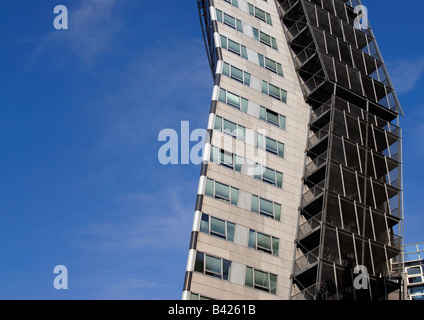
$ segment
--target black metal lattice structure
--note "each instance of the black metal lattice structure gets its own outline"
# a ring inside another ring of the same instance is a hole
[[[306,102],[311,106],[311,111],[303,183],[303,193],[299,210],[299,222],[292,276],[291,299],[365,299],[369,300],[388,299],[389,295],[400,288],[400,275],[391,263],[401,258],[403,209],[402,190],[402,168],[401,131],[398,118],[403,115],[401,108],[371,28],[360,29],[354,26],[358,16],[355,7],[362,4],[358,1],[326,0],[276,0],[277,6]],[[367,276],[366,290],[354,286],[356,266],[366,266]]]

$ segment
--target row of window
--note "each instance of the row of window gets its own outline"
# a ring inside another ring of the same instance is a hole
[[[252,82],[252,75],[240,69],[229,64],[224,62],[223,65],[223,69],[222,74],[226,76],[236,80],[265,94],[269,96],[277,99],[287,104],[287,91],[282,89],[263,80],[258,79],[258,82],[261,82],[261,88],[256,88],[253,86],[251,86]]]
[[[240,96],[230,92],[224,89],[220,88],[219,101],[225,103],[238,109],[243,112],[274,125],[284,130],[285,130],[286,126],[286,117],[267,108],[262,106],[257,105],[256,103],[250,102],[246,99]]]
[[[245,12],[248,13],[253,16],[254,16],[263,21],[271,25],[272,25],[272,20],[270,14],[262,10],[251,4],[246,2],[249,11]],[[245,2],[244,0],[223,0],[225,1],[240,9],[244,8],[244,6],[239,7],[239,1],[241,2]]]
[[[240,32],[244,34],[252,37],[256,40],[278,51],[278,48],[276,38],[273,37],[261,31],[256,28],[244,23],[240,20],[235,18],[232,16],[225,13],[218,9],[216,9],[217,20],[222,23],[235,29]],[[246,30],[250,30],[247,33]]]
[[[242,173],[242,169],[243,165],[247,165],[248,167],[252,169],[252,175],[257,179],[277,187],[278,188],[282,189],[283,179],[283,174],[280,172],[269,168],[260,164],[256,163],[251,164],[241,157],[237,155],[218,148],[213,146],[211,152],[210,161],[213,163],[219,164],[226,167],[236,171]],[[243,172],[247,171],[246,168]]]
[[[194,271],[220,279],[228,281],[230,280],[232,262],[228,260],[212,256],[202,252],[197,252]],[[276,294],[277,288],[277,275],[266,272],[251,267],[245,266],[245,286],[253,288],[274,294]]]
[[[227,202],[238,207],[239,203],[239,189],[226,185],[214,180],[207,178],[206,184],[205,195],[209,196],[213,198]],[[249,209],[253,212],[275,220],[280,221],[281,219],[281,204],[261,198],[261,197],[251,194],[247,194],[249,195],[250,205],[248,205]]]
[[[285,144],[271,138],[265,136],[260,133],[253,131],[253,136],[249,137],[246,137],[246,128],[240,125],[221,117],[216,116],[214,129],[221,132],[225,133],[241,141],[245,141],[249,144],[257,148],[264,150],[277,156],[284,159]]]
[[[254,63],[256,62],[249,58],[248,50],[245,46],[222,35],[220,35],[222,48],[223,48],[240,56],[245,59]],[[284,77],[283,69],[281,64],[273,60],[263,56],[262,54],[253,51],[249,49],[251,51],[258,57],[257,64],[262,67],[267,69],[283,77]]]
[[[223,239],[234,243],[235,229],[235,224],[203,213],[201,221],[200,230],[203,233]],[[248,247],[277,256],[279,255],[279,238],[264,234],[260,232],[250,229],[249,232],[249,236]]]

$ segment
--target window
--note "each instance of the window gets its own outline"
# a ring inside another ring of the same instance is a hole
[[[251,211],[255,212],[264,216],[280,221],[281,217],[281,205],[265,199],[263,199],[257,196],[253,195],[252,198],[252,206]]]
[[[421,269],[418,265],[418,267],[412,267],[407,269],[407,273],[408,275],[412,275],[421,274]]]
[[[238,0],[223,0],[227,2],[228,2],[228,3],[233,5],[234,6],[238,8]]]
[[[268,152],[272,153],[279,156],[279,157],[284,158],[284,144],[268,137],[264,137],[264,136],[258,133],[257,146],[259,148],[264,149]]]
[[[279,250],[279,239],[268,235],[263,234],[253,230],[250,230],[249,237],[249,247],[261,251],[271,254],[275,256],[278,256]]]
[[[260,9],[249,3],[248,4],[248,10],[250,15],[254,16],[263,21],[271,25],[272,25],[272,20],[270,14]]]
[[[214,299],[203,296],[195,293],[191,293],[190,296],[190,300],[214,300]]]
[[[234,123],[218,116],[216,116],[214,129],[232,136],[233,137],[242,141],[244,141],[245,133],[246,128],[242,126]]]
[[[270,184],[275,186],[279,188],[282,188],[282,181],[283,177],[282,173],[272,169],[270,169],[262,165],[258,164],[256,164],[255,171],[255,178],[262,181]],[[271,216],[272,214],[272,209],[271,211]]]
[[[194,271],[202,273],[217,278],[225,280],[229,280],[231,267],[231,261],[230,261],[212,256],[206,254],[201,252],[197,252],[196,256],[195,265]]]
[[[207,234],[232,242],[234,241],[235,224],[213,217],[203,213],[202,216],[200,231]]]
[[[262,81],[262,93],[266,94],[279,100],[285,103],[287,103],[287,93],[286,91],[275,86],[266,82],[267,81]]]
[[[265,33],[255,28],[253,28],[253,32],[255,40],[259,41],[276,50],[278,50],[277,43],[276,39]]]
[[[234,170],[238,172],[241,172],[243,162],[243,158],[235,154],[233,154],[222,149],[220,149],[214,146],[212,146],[210,158],[211,163],[219,164],[226,167]]]
[[[249,287],[268,292],[276,295],[277,283],[277,277],[276,275],[261,271],[250,267],[246,267],[246,272],[245,285]]]
[[[227,185],[220,183],[208,178],[206,182],[206,189],[205,194],[216,199],[222,200],[226,202],[228,202],[234,205],[237,205],[238,203],[239,190],[236,188],[231,187]]]

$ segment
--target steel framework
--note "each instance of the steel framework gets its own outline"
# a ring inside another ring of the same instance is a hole
[[[359,30],[353,25],[358,17],[354,7],[361,5],[360,1],[324,0],[276,0],[277,6],[304,96],[311,109],[303,183],[304,191],[300,201],[298,230],[292,276],[291,300],[389,299],[394,291],[400,291],[401,275],[398,268],[393,268],[393,261],[400,263],[402,258],[403,223],[402,168],[402,133],[399,127],[399,118],[403,113],[371,28]],[[365,266],[367,271],[367,290],[355,288],[355,266]]]

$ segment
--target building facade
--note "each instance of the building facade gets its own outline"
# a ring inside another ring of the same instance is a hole
[[[211,67],[214,83],[201,170],[182,299],[387,299],[391,293],[399,289],[400,277],[390,262],[400,257],[402,237],[402,166],[401,133],[398,123],[402,111],[371,29],[363,25],[359,1],[325,0],[197,0],[207,56]],[[355,269],[358,265],[367,273],[367,290],[355,288]]]
[[[405,288],[405,299],[412,300],[424,300],[424,242],[405,245],[404,248],[404,264]]]

